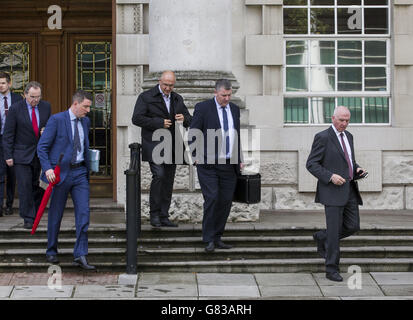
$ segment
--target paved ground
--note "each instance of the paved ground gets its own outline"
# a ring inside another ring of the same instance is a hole
[[[306,273],[252,273],[236,274],[194,273],[141,273],[136,276],[121,274],[97,273],[72,273],[63,274],[61,288],[58,283],[49,280],[50,274],[26,273],[14,274],[6,273],[0,274],[0,299],[5,300],[40,299],[135,299],[139,300],[152,299],[179,300],[183,299],[196,300],[229,300],[272,299],[351,300],[404,299],[413,300],[413,273],[386,273],[365,273],[355,277],[348,274],[343,274],[345,280],[341,283],[337,283],[327,280],[323,273],[310,274]]]

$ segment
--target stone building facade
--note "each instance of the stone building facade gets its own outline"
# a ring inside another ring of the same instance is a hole
[[[129,166],[129,143],[140,141],[140,130],[131,124],[131,117],[138,94],[155,83],[157,74],[164,69],[178,70],[178,81],[175,90],[183,95],[191,108],[198,101],[212,96],[214,77],[224,76],[233,78],[237,101],[243,108],[242,124],[246,128],[260,130],[260,151],[258,157],[247,157],[248,161],[259,164],[262,177],[262,202],[258,205],[234,205],[231,215],[233,221],[257,220],[261,210],[298,210],[323,209],[313,201],[316,181],[304,168],[315,133],[328,127],[332,109],[339,104],[348,104],[359,118],[349,128],[355,138],[356,161],[369,171],[369,178],[360,182],[365,209],[388,210],[413,209],[413,113],[411,109],[413,99],[413,57],[411,53],[413,40],[413,0],[357,0],[353,1],[261,0],[116,0],[117,148],[117,198],[119,203],[125,203],[125,181],[124,172]],[[202,198],[193,167],[180,166],[177,171],[171,210],[172,218],[182,221],[200,222],[202,218]],[[148,166],[144,164],[142,169],[143,203],[144,212],[148,212],[148,189],[151,177]],[[371,18],[380,14],[380,24]],[[298,115],[297,110],[304,110],[303,115]]]

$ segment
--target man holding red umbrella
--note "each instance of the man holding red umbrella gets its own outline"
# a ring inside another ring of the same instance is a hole
[[[74,251],[74,264],[86,270],[96,270],[94,266],[89,265],[87,260],[88,248],[88,237],[87,232],[90,218],[89,199],[89,142],[88,135],[91,121],[86,116],[92,104],[93,96],[89,93],[79,89],[73,96],[71,107],[66,111],[51,116],[39,141],[37,150],[43,172],[41,179],[52,184],[56,178],[54,170],[61,154],[64,154],[60,164],[60,181],[54,188],[52,193],[48,216],[48,241],[46,255],[46,260],[51,263],[58,263],[57,253],[59,229],[68,196],[70,192],[74,205],[75,212],[76,240]]]

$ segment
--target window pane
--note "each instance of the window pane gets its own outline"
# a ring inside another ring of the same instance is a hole
[[[307,68],[301,67],[289,67],[287,68],[286,77],[286,90],[289,91],[306,91],[308,90],[307,81]]]
[[[307,5],[307,0],[284,0],[283,3],[285,5]]]
[[[362,42],[360,41],[338,41],[338,64],[362,64]]]
[[[361,4],[361,0],[338,0],[337,3],[337,5],[359,5]]]
[[[322,9],[318,8],[320,9],[311,9],[310,15],[311,17],[311,33],[314,34],[334,34],[335,32],[334,9]]]
[[[311,70],[311,91],[334,91],[335,89],[335,68],[316,67],[312,67]]]
[[[300,65],[307,64],[307,56],[308,52],[307,45],[307,41],[287,41],[286,44],[286,61],[287,65]]]
[[[337,106],[344,106],[348,107],[351,113],[350,123],[362,123],[362,98],[354,97],[338,97],[337,100]]]
[[[368,67],[366,68],[365,69],[365,90],[368,91],[386,91],[387,84],[386,77],[386,68],[384,67]]]
[[[311,107],[310,111],[311,123],[331,123],[331,117],[334,112],[335,106],[335,98],[329,98],[313,97],[315,98],[311,98]]]
[[[311,0],[311,5],[334,5],[334,0]]]
[[[373,8],[371,9],[364,9],[364,17],[365,33],[368,34],[387,34],[388,32],[388,17],[387,10],[389,9],[381,8]]]
[[[387,50],[385,41],[366,41],[365,44],[365,64],[385,64],[387,63],[386,54],[386,50]]]
[[[365,123],[389,123],[389,99],[386,97],[370,97],[365,99]]]
[[[362,30],[362,8],[337,8],[337,26],[338,34],[361,34]]]
[[[388,0],[367,0],[367,1],[365,0],[364,2],[365,6],[374,5],[386,5],[388,4]]]
[[[342,67],[338,68],[338,90],[341,91],[361,91],[362,89],[362,68],[360,67]]]
[[[287,123],[308,123],[308,99],[306,98],[285,98],[284,101],[284,122]]]
[[[311,64],[317,64],[330,65],[335,64],[335,42],[333,41],[322,41],[314,40],[312,41],[311,42]]]
[[[307,9],[289,9],[285,8],[283,13],[284,15],[284,34],[308,34]]]
[[[0,42],[0,70],[9,74],[11,78],[13,92],[17,93],[22,94],[26,85],[29,81],[30,67],[30,50],[29,43],[25,42]]]

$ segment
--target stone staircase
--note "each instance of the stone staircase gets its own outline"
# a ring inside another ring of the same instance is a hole
[[[177,228],[169,228],[155,229],[146,224],[143,225],[141,237],[138,241],[138,271],[155,272],[324,272],[324,260],[318,257],[312,235],[319,227],[311,226],[305,227],[287,226],[260,222],[258,223],[228,223],[223,241],[235,247],[229,250],[216,250],[212,253],[206,253],[201,238],[201,224],[182,224]],[[406,271],[413,271],[413,226],[388,227],[366,226],[358,234],[341,241],[341,271],[347,272],[348,267],[354,265],[360,266],[363,272]],[[49,264],[45,262],[46,234],[45,222],[43,221],[35,235],[31,236],[28,231],[18,226],[0,230],[0,272],[46,272]],[[123,220],[124,214],[120,208],[117,212],[104,212],[100,214],[100,220],[111,220],[111,224],[96,222],[91,224],[89,231],[89,261],[98,267],[98,271],[126,272],[126,232]],[[64,272],[77,270],[71,265],[74,240],[74,227],[67,223],[62,227],[59,239],[59,261]],[[118,221],[113,223],[114,215]]]

